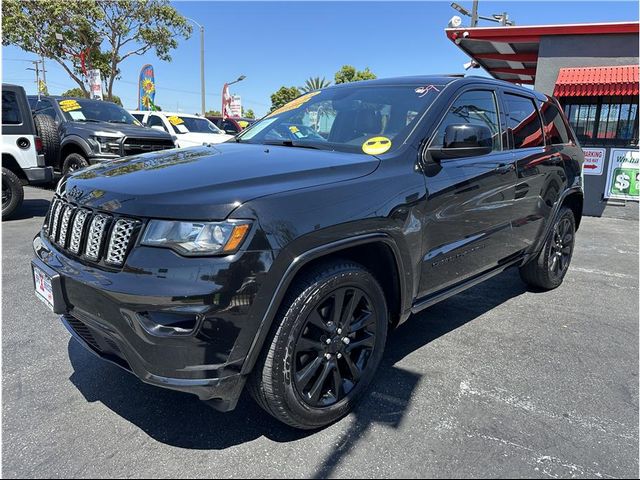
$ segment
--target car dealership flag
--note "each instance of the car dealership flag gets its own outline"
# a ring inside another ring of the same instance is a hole
[[[233,117],[232,108],[232,98],[229,92],[229,86],[226,82],[223,87],[222,96],[222,111],[221,111],[223,119],[230,117]]]
[[[139,97],[138,110],[152,110],[153,108],[155,96],[155,80],[153,66],[149,64],[142,66],[139,78]]]

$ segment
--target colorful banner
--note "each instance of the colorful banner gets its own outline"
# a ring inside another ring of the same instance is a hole
[[[604,197],[609,198],[631,200],[638,200],[640,189],[640,151],[637,149],[620,149],[612,148],[610,154],[607,181]]]
[[[156,89],[155,88],[155,80],[153,66],[149,64],[142,66],[139,79],[139,97],[138,110],[144,111],[147,110],[154,110],[154,102]]]
[[[232,98],[229,92],[229,86],[226,82],[223,87],[222,94],[222,109],[221,111],[223,119],[234,116],[231,109]]]
[[[242,115],[242,110],[241,97],[238,95],[232,95],[230,104],[231,116],[235,118],[243,116]]]
[[[87,72],[87,76],[90,90],[91,99],[98,100],[103,100],[103,96],[101,78],[101,74],[99,69],[92,69]]]

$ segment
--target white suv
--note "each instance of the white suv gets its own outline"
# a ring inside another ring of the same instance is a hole
[[[196,115],[161,111],[129,111],[132,115],[148,127],[168,132],[176,138],[175,142],[177,146],[181,148],[195,146],[205,144],[216,144],[226,142],[234,137],[227,134],[216,126],[206,118]]]
[[[36,134],[36,126],[23,87],[15,85],[2,84],[2,219],[9,217],[22,204],[24,195],[23,186],[27,184],[49,183],[53,181],[53,168],[45,164],[42,139]],[[46,133],[58,134],[55,130]],[[48,143],[56,139],[47,138]]]

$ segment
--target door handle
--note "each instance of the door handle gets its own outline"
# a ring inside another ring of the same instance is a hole
[[[495,169],[496,172],[500,174],[505,174],[510,172],[514,170],[514,165],[510,163],[500,163]]]

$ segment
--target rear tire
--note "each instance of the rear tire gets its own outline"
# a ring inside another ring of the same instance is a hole
[[[24,192],[22,184],[19,178],[10,170],[4,167],[2,169],[2,215],[3,219],[9,218],[20,206],[23,202]]]
[[[42,139],[43,147],[43,151],[45,158],[45,164],[55,168],[59,168],[60,144],[60,140],[58,132],[58,128],[54,120],[47,115],[41,114],[34,115],[34,120],[38,136]]]
[[[389,316],[383,290],[372,274],[359,264],[347,261],[322,264],[293,282],[274,322],[274,330],[265,343],[264,351],[249,379],[248,387],[251,394],[260,406],[277,419],[293,427],[303,429],[315,429],[331,424],[350,412],[372,381],[383,355],[389,320]]]
[[[533,287],[549,290],[556,288],[562,283],[568,269],[573,253],[575,238],[575,219],[572,210],[567,207],[562,207],[552,227],[552,231],[541,250],[536,257],[520,268],[520,275],[523,281]]]
[[[82,155],[75,153],[70,153],[65,159],[62,172],[63,176],[69,174],[86,167],[90,165],[88,162]]]

